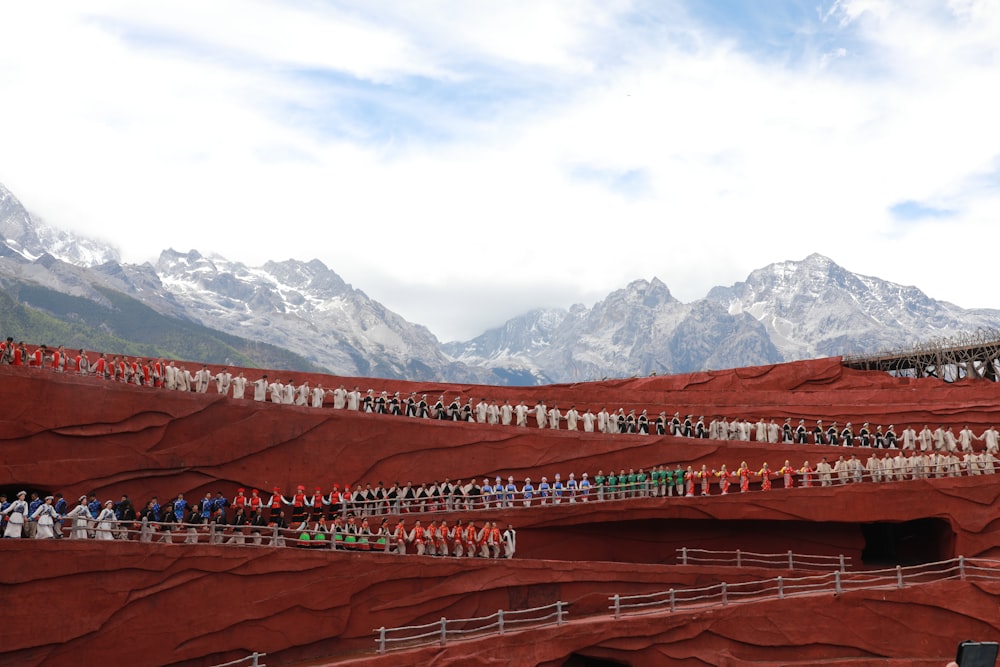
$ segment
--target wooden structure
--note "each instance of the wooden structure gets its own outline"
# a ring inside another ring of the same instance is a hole
[[[881,352],[871,355],[850,355],[843,358],[844,366],[859,370],[880,370],[901,377],[933,377],[950,382],[968,377],[1000,382],[1000,330],[988,329],[957,337],[931,340],[903,350]]]

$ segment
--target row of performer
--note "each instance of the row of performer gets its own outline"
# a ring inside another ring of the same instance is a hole
[[[8,521],[4,529],[4,538],[32,537],[38,539],[60,538],[65,534],[71,539],[124,540],[133,539],[141,542],[182,543],[192,544],[204,541],[214,544],[258,545],[320,547],[354,551],[383,551],[404,555],[408,553],[433,556],[512,558],[516,550],[516,532],[510,524],[502,532],[495,521],[486,521],[478,526],[473,519],[449,526],[447,521],[432,521],[425,526],[419,519],[410,527],[402,517],[391,528],[386,517],[375,526],[368,518],[351,513],[346,517],[304,516],[290,524],[286,521],[284,509],[267,517],[261,506],[248,515],[244,506],[237,507],[232,518],[228,518],[224,505],[210,509],[206,519],[199,506],[191,506],[180,519],[172,507],[156,521],[152,499],[138,516],[131,515],[121,507],[123,502],[106,501],[97,516],[93,518],[87,496],[81,496],[75,508],[62,514],[57,510],[54,496],[47,496],[34,512],[29,513],[24,491],[1,511]]]
[[[432,403],[425,394],[368,390],[362,393],[359,387],[329,389],[320,385],[263,376],[251,382],[241,370],[234,375],[226,367],[215,373],[204,364],[194,372],[173,361],[101,354],[93,362],[84,350],[69,354],[62,346],[53,349],[41,344],[30,353],[23,342],[15,346],[11,337],[0,344],[0,362],[93,376],[143,386],[204,393],[211,391],[234,398],[322,408],[330,398],[333,408],[371,413],[497,425],[529,426],[530,421],[539,428],[578,430],[586,432],[652,434],[696,438],[794,444],[838,445],[926,451],[973,451],[977,441],[993,454],[1000,452],[1000,433],[993,425],[978,435],[966,425],[956,435],[950,426],[941,425],[932,430],[926,423],[919,432],[910,425],[897,432],[894,425],[872,427],[865,421],[856,429],[851,421],[841,426],[835,421],[826,424],[820,419],[810,426],[801,418],[795,427],[789,417],[782,422],[761,418],[755,423],[739,418],[716,417],[707,422],[704,416],[675,412],[670,418],[664,410],[653,417],[648,410],[610,411],[604,406],[596,414],[589,408],[578,410],[575,404],[563,413],[557,404],[550,407],[540,400],[533,406],[520,403],[456,396],[449,402],[442,394]]]
[[[868,482],[888,482],[996,474],[1000,462],[989,451],[958,453],[871,452],[865,461],[852,453],[831,461],[824,457],[816,464],[793,465],[787,460],[775,470],[766,463],[752,469],[745,461],[732,471],[725,466],[658,466],[605,473],[600,469],[591,483],[588,473],[583,473],[579,482],[571,472],[565,483],[557,472],[551,481],[544,475],[537,484],[528,476],[519,483],[511,476],[493,480],[420,483],[386,488],[381,484],[335,487],[326,495],[318,488],[310,495],[302,484],[287,498],[276,486],[267,501],[256,488],[248,494],[240,487],[230,502],[221,491],[206,494],[199,502],[189,503],[182,494],[162,505],[154,496],[137,512],[126,495],[118,503],[82,496],[77,506],[69,511],[61,495],[40,498],[33,492],[30,504],[22,491],[12,503],[0,494],[0,516],[5,537],[57,537],[61,532],[55,527],[65,519],[89,522],[93,533],[93,526],[147,522],[155,527],[173,524],[249,527],[257,530],[267,527],[296,530],[307,524],[329,526],[335,534],[340,526],[367,521],[367,517],[413,513],[454,512],[648,497],[711,495],[713,487],[727,495],[734,486],[744,493],[754,486],[768,491],[778,479],[785,488]]]

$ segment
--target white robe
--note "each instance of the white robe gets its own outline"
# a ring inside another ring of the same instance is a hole
[[[245,377],[238,376],[232,379],[233,394],[231,395],[235,399],[244,399],[247,380]]]
[[[99,540],[113,540],[114,536],[112,531],[115,527],[116,521],[115,515],[113,510],[109,508],[104,508],[96,519],[97,525],[95,537]]]
[[[3,536],[5,538],[21,538],[26,516],[28,512],[28,505],[26,501],[18,499],[11,503],[3,513],[8,515],[8,523]]]
[[[37,539],[55,539],[55,534],[54,523],[53,519],[59,516],[52,505],[48,504],[42,504],[36,510],[31,518],[37,521],[37,527],[35,537]]]
[[[346,407],[348,392],[343,387],[339,387],[333,391],[333,395],[334,409],[343,409]]]
[[[79,504],[65,516],[72,521],[72,525],[69,537],[71,539],[86,539],[89,537],[88,532],[88,524],[91,516],[85,504]]]

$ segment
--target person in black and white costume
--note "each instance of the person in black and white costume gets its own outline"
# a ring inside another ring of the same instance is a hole
[[[516,550],[516,532],[512,525],[508,524],[507,528],[503,533],[502,537],[503,541],[503,545],[504,557],[509,559],[513,557]]]

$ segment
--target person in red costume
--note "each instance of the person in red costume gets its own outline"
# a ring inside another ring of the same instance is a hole
[[[261,508],[262,504],[262,500],[259,494],[259,489],[252,489],[251,494],[247,501],[247,504],[249,508],[249,514],[251,515]]]
[[[720,480],[718,482],[721,495],[726,495],[730,486],[730,474],[725,464],[723,464],[719,470],[712,473]]]
[[[409,537],[405,525],[405,519],[401,518],[393,530],[393,542],[396,546],[396,553],[400,555],[406,555],[406,543]]]
[[[795,469],[790,465],[790,461],[786,460],[783,466],[778,472],[783,476],[784,488],[792,488],[794,485],[794,479]]]
[[[757,474],[761,479],[761,490],[766,491],[771,490],[771,478],[773,474],[766,462],[765,462]]]
[[[740,492],[743,493],[749,491],[749,485],[751,472],[748,467],[746,461],[742,461],[737,474],[740,480]]]
[[[247,500],[244,487],[237,488],[236,494],[233,499],[231,505],[235,511],[242,508],[245,513],[247,506]]]
[[[280,487],[275,486],[271,497],[268,503],[270,510],[270,521],[275,523],[282,509],[282,506],[287,503],[280,491]]]
[[[689,465],[684,474],[685,488],[685,497],[694,497],[694,492],[695,480],[697,473],[693,470],[693,466]]]
[[[410,531],[409,541],[415,545],[417,555],[421,556],[425,554],[426,532],[419,519],[415,523],[414,528]]]
[[[470,520],[467,525],[465,531],[465,545],[468,557],[475,557],[476,553],[476,548],[478,541],[478,532],[476,529],[474,521]]]
[[[285,498],[284,503],[292,506],[292,523],[298,524],[302,522],[306,514],[306,497],[304,485],[298,485],[295,493],[290,501]]]

